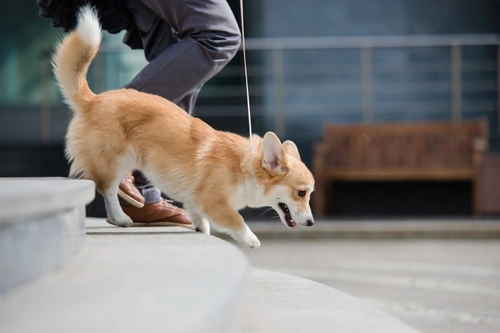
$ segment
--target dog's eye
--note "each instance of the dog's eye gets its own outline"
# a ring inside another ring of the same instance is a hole
[[[299,198],[300,197],[305,197],[306,193],[306,191],[305,190],[302,190],[298,191]]]

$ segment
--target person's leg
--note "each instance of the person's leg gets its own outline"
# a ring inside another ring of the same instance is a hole
[[[153,186],[145,176],[138,170],[133,170],[132,175],[136,186],[139,190],[144,198],[144,203],[146,205],[158,202],[162,200],[161,191]]]
[[[132,88],[137,90],[162,96],[172,101],[191,114],[199,92],[204,83],[223,68],[234,56],[240,46],[240,36],[239,29],[226,0],[130,0],[127,6],[132,14],[141,37],[146,58],[150,63],[124,88]],[[154,204],[163,200],[160,191],[152,186],[139,171],[134,171],[135,184],[145,198],[145,205]]]
[[[146,57],[150,63],[125,87],[162,96],[178,104],[188,112],[192,112],[199,91],[204,83],[221,70],[235,56],[240,44],[240,32],[236,21],[226,0],[141,0],[131,0],[128,7],[132,14],[141,36]]]

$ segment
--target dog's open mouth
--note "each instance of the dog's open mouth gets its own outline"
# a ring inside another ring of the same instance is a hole
[[[285,220],[287,225],[295,230],[296,226],[296,222],[292,219],[290,211],[287,205],[283,203],[279,203],[279,206],[285,215]]]

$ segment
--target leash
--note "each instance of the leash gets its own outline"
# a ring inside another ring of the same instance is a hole
[[[252,140],[252,127],[251,116],[250,103],[249,88],[248,77],[247,64],[246,53],[245,36],[244,23],[244,19],[243,0],[240,0],[241,25],[242,45],[243,58],[244,66],[245,82],[246,90],[247,110],[249,130],[249,135],[250,143]]]

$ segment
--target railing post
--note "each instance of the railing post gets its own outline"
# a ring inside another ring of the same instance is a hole
[[[104,78],[103,76],[105,69],[104,67],[105,59],[111,53],[105,53],[99,52],[95,58],[92,65],[93,67],[92,75],[93,77],[93,89],[96,93],[100,93],[104,91]],[[111,77],[116,77],[117,75],[116,74]]]
[[[40,124],[40,128],[41,142],[46,143],[50,143],[51,139],[52,124],[51,99],[50,93],[51,81],[51,70],[49,58],[50,58],[50,51],[45,51],[47,52],[43,52],[40,58],[41,89],[41,93]]]
[[[274,98],[273,127],[273,131],[279,136],[277,137],[283,138],[285,134],[284,99],[284,51],[281,47],[277,49],[273,49],[273,84]]]
[[[451,48],[451,101],[452,121],[462,121],[462,79],[461,74],[462,70],[461,47],[460,45],[453,45]]]
[[[498,45],[497,46],[497,87],[496,85],[497,93],[497,119],[498,129],[500,132],[500,44]]]
[[[366,123],[373,122],[373,98],[372,75],[372,47],[360,47],[361,57],[361,82],[362,104],[362,120]]]

